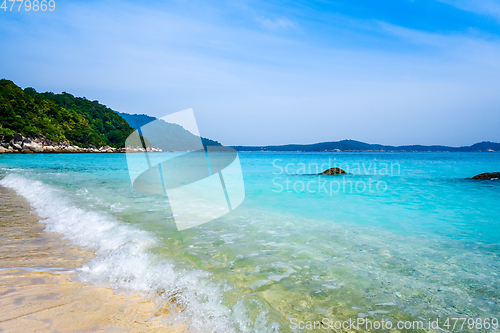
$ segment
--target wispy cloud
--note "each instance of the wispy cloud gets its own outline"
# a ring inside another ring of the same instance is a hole
[[[500,21],[500,2],[496,0],[437,0],[439,1],[453,6],[461,10],[473,12],[477,14],[493,17],[499,21]]]
[[[454,59],[459,59],[466,62],[473,62],[477,65],[481,64],[500,70],[500,65],[498,61],[500,58],[500,45],[497,40],[490,40],[456,33],[450,34],[444,34],[425,32],[420,30],[412,29],[383,22],[377,22],[381,30],[385,33],[393,36],[407,43],[415,45],[422,49],[427,49],[436,51],[449,60]],[[435,52],[431,53],[435,55]]]
[[[469,43],[472,41],[478,41],[477,39],[473,39],[459,34],[444,34],[428,32],[416,29],[412,29],[397,25],[396,25],[381,21],[377,21],[377,25],[376,28],[389,36],[393,36],[405,42],[422,47],[428,47],[450,51],[455,51],[457,47],[465,43]]]
[[[293,23],[293,22],[286,18],[279,18],[273,19],[262,17],[261,17],[257,20],[261,26],[267,29],[272,30],[285,30],[289,29],[296,28],[296,24]]]

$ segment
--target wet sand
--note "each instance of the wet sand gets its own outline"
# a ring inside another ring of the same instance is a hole
[[[0,186],[0,332],[171,332],[183,332],[185,328],[181,325],[173,326],[160,320],[169,312],[164,308],[155,310],[155,302],[144,301],[142,295],[119,295],[109,288],[84,285],[74,281],[74,269],[82,265],[93,257],[93,253],[68,245],[59,235],[44,233],[44,226],[25,199],[10,189]]]

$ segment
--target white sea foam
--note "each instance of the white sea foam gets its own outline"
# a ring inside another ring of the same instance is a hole
[[[118,220],[113,216],[104,212],[88,210],[76,207],[62,189],[11,173],[0,180],[0,184],[13,189],[28,200],[46,225],[46,231],[58,233],[75,245],[95,251],[96,257],[76,271],[80,282],[110,286],[117,290],[139,293],[148,293],[151,299],[156,301],[159,307],[172,301],[174,305],[170,306],[171,314],[164,320],[170,323],[184,322],[188,331],[219,332],[274,332],[279,330],[278,323],[268,321],[265,310],[252,319],[247,315],[244,300],[237,301],[233,307],[225,305],[223,299],[224,292],[230,291],[232,287],[222,282],[214,282],[209,273],[201,270],[177,270],[172,262],[161,260],[147,251],[156,244],[156,239],[147,232],[136,229]]]

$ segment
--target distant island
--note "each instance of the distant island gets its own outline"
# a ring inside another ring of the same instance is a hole
[[[422,145],[392,146],[376,144],[370,144],[353,140],[341,140],[343,141],[325,142],[310,144],[292,144],[284,145],[262,146],[231,146],[238,151],[259,152],[271,151],[269,152],[290,152],[294,151],[305,152],[358,152],[362,151],[367,152],[485,152],[500,151],[500,143],[490,142],[485,141],[468,146],[458,147],[451,147],[439,145],[426,146]]]

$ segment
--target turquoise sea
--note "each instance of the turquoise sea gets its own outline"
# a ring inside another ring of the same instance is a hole
[[[332,327],[335,321],[390,321],[395,331],[430,331],[499,332],[500,306],[500,180],[480,181],[468,179],[478,173],[500,171],[500,153],[249,153],[241,152],[239,156],[244,176],[246,197],[242,204],[229,214],[191,229],[177,231],[167,199],[164,195],[138,193],[131,188],[125,154],[0,154],[0,184],[14,189],[29,200],[47,225],[47,231],[60,233],[73,244],[95,251],[97,256],[77,272],[82,282],[111,286],[117,290],[146,293],[157,302],[174,301],[177,308],[165,319],[187,321],[192,332],[314,332],[368,331],[363,325],[356,330]],[[348,171],[347,175],[319,176],[313,174],[335,166]],[[467,324],[453,328],[444,326],[448,318],[467,318]],[[422,322],[424,327],[394,328],[399,321]],[[332,323],[331,327],[306,327],[314,321]],[[175,153],[155,153],[157,159],[161,159]],[[386,327],[374,331],[392,331]],[[432,327],[437,319],[440,328]]]

